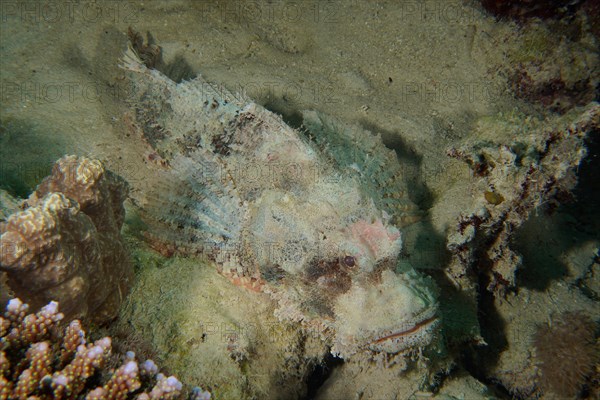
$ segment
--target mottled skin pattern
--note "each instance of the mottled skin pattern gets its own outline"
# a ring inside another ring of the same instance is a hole
[[[153,243],[174,251],[209,254],[223,274],[239,285],[268,293],[278,302],[277,317],[300,322],[306,327],[317,330],[331,344],[333,353],[347,358],[358,352],[399,353],[431,343],[437,324],[437,304],[434,285],[415,271],[398,274],[394,272],[402,243],[400,230],[391,223],[394,200],[384,200],[361,184],[361,173],[380,171],[385,175],[385,164],[395,159],[379,142],[368,146],[378,164],[374,167],[361,161],[370,158],[327,154],[326,146],[318,146],[283,122],[281,118],[249,100],[215,88],[200,78],[177,84],[162,74],[143,65],[131,49],[125,56],[123,66],[130,74],[135,123],[146,143],[161,161],[157,174],[156,190],[146,193],[144,212]],[[398,182],[401,177],[396,174],[384,181]],[[367,139],[375,141],[380,139],[367,135]]]

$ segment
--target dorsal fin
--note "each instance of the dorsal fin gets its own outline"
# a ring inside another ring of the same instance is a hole
[[[348,126],[316,111],[304,111],[303,116],[303,124],[314,137],[315,142],[322,152],[343,171],[355,175],[365,193],[372,197],[378,207],[392,216],[392,221],[399,227],[407,226],[421,219],[423,212],[409,199],[406,178],[403,174],[402,166],[399,162],[394,151],[386,147],[379,136],[356,126]]]
[[[230,138],[226,134],[227,123],[240,111],[239,99],[225,89],[212,87],[199,76],[191,81],[176,83],[158,71],[146,67],[131,46],[124,55],[121,65],[129,74],[131,84],[129,101],[135,112],[135,120],[146,143],[165,161],[164,165],[166,169],[158,170],[152,186],[145,194],[142,215],[148,226],[147,236],[153,246],[163,253],[170,254],[176,251],[184,253],[206,253],[221,257],[224,248],[239,246],[241,239],[241,227],[247,208],[240,197],[224,158]]]

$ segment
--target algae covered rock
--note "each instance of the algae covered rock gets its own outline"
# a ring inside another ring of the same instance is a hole
[[[308,335],[299,328],[299,324],[282,323],[273,316],[273,304],[269,300],[269,296],[241,289],[233,285],[209,264],[175,257],[171,259],[154,260],[159,266],[145,266],[139,270],[137,283],[122,310],[118,330],[129,332],[139,332],[154,348],[155,355],[169,371],[176,372],[183,382],[200,382],[218,398],[295,398],[306,391],[305,381],[315,365],[321,362],[328,350],[320,338]],[[138,252],[137,257],[146,261],[154,256]]]
[[[521,255],[513,250],[511,243],[514,234],[530,216],[533,212],[541,208],[551,209],[568,199],[577,182],[576,170],[587,153],[585,141],[588,136],[596,133],[600,124],[600,106],[593,102],[583,109],[574,110],[565,116],[539,120],[521,115],[500,116],[496,119],[486,118],[481,120],[478,127],[478,134],[462,145],[449,149],[448,156],[464,161],[469,167],[473,177],[458,184],[464,192],[473,194],[462,210],[453,210],[457,214],[454,226],[448,227],[447,246],[453,256],[449,271],[459,281],[463,281],[471,267],[490,265],[481,271],[488,274],[488,289],[497,293],[516,286],[515,273],[522,263]],[[448,212],[441,201],[433,211],[434,215]]]

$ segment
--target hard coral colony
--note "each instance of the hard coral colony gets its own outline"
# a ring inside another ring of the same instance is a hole
[[[179,399],[182,392],[182,384],[173,376],[167,377],[158,371],[156,364],[150,359],[140,364],[135,358],[135,354],[129,352],[116,369],[111,366],[118,361],[111,354],[111,337],[104,337],[89,344],[80,320],[73,320],[65,327],[61,325],[64,315],[58,311],[58,303],[54,302],[49,303],[36,313],[28,314],[29,306],[16,298],[9,301],[4,317],[0,317],[0,400],[18,399],[23,400],[67,399],[82,398],[88,400],[125,399],[134,394],[138,400]],[[210,394],[197,388],[190,398],[196,400],[210,400]]]
[[[83,157],[65,156],[56,162],[49,177],[44,180],[25,202],[23,210],[19,210],[0,223],[0,243],[2,247],[0,270],[7,274],[8,285],[16,295],[26,299],[33,307],[40,307],[51,301],[59,301],[67,317],[86,317],[97,323],[109,321],[115,317],[133,279],[133,269],[126,252],[120,231],[124,221],[125,211],[123,204],[128,192],[128,187],[124,180],[103,167],[99,161]]]

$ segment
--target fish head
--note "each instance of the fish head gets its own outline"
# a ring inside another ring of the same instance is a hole
[[[262,204],[253,227],[253,239],[258,257],[262,278],[287,296],[295,305],[294,310],[301,310],[303,321],[316,320],[327,326],[332,334],[332,352],[345,358],[359,351],[398,353],[414,347],[424,347],[431,342],[437,325],[437,297],[434,283],[413,270],[397,274],[396,267],[402,244],[401,232],[383,218],[356,218],[341,224],[338,217],[340,213],[326,212],[323,203],[313,210],[306,202],[294,205],[295,199],[281,195],[272,197],[267,204]],[[273,243],[278,243],[278,251],[274,248]],[[298,313],[289,311],[297,319]]]
[[[438,326],[436,293],[432,282],[415,273],[398,274],[389,269],[378,271],[376,278],[354,280],[349,290],[337,297],[333,303],[334,316],[333,323],[335,335],[333,339],[332,352],[346,358],[360,351],[378,353],[383,352],[391,354],[426,346],[432,342]]]
[[[399,353],[410,349],[427,346],[433,339],[439,323],[437,316],[437,295],[435,286],[432,281],[413,270],[397,273],[396,266],[401,247],[401,236],[399,230],[380,219],[370,220],[359,220],[347,226],[335,244],[330,244],[337,252],[309,265],[305,271],[305,278],[319,290],[309,291],[314,297],[322,300],[321,310],[329,307],[333,337],[332,353],[345,358],[362,351],[377,353]]]

